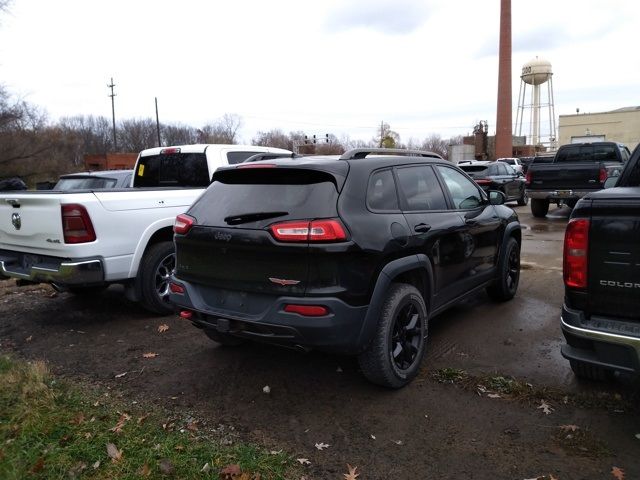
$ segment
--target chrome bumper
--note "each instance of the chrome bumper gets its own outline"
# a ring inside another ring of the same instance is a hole
[[[527,194],[530,199],[547,199],[552,200],[575,199],[581,198],[592,192],[597,191],[595,190],[586,191],[570,190],[539,191],[526,189]]]
[[[40,283],[56,283],[62,285],[98,284],[104,282],[104,270],[102,260],[95,258],[91,258],[73,261],[68,259],[25,254],[14,252],[0,251],[0,278],[12,278]],[[31,259],[35,260],[32,264]]]

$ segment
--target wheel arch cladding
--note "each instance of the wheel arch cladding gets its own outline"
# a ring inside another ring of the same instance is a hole
[[[375,332],[380,310],[385,300],[391,284],[395,282],[412,284],[422,293],[428,314],[432,301],[433,270],[427,256],[423,254],[416,254],[391,261],[381,271],[376,282],[358,340],[357,352],[364,350],[370,342]]]

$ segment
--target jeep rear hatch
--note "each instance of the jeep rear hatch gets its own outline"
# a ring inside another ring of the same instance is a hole
[[[338,185],[341,179],[330,173],[306,168],[273,168],[261,166],[253,168],[239,168],[220,170],[215,174],[213,183],[187,213],[194,219],[194,224],[185,235],[176,235],[177,259],[176,277],[190,282],[223,289],[272,294],[304,295],[309,269],[309,242],[338,242],[347,231],[337,218]]]

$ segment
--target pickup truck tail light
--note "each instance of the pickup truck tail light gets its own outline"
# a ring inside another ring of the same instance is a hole
[[[188,233],[195,222],[195,218],[185,214],[181,214],[176,217],[173,229],[174,233],[184,235]]]
[[[565,234],[564,247],[564,257],[563,268],[564,282],[567,287],[576,288],[587,288],[587,283],[588,251],[590,221],[585,219],[573,219],[569,221]]]
[[[608,173],[606,169],[604,168],[600,168],[599,173],[599,182],[603,185],[606,181],[608,177]]]
[[[77,204],[68,204],[61,207],[62,222],[64,239],[65,243],[70,244],[86,243],[96,241],[96,236],[95,231],[88,213],[84,206]]]
[[[270,226],[271,233],[278,241],[287,242],[334,242],[347,240],[347,236],[344,228],[339,220],[335,219],[325,219],[321,220],[288,222],[278,223]]]
[[[532,183],[532,172],[529,170],[527,170],[527,172],[525,176],[525,184],[526,186],[530,186]]]

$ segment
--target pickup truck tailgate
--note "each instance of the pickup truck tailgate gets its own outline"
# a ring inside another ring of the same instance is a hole
[[[597,163],[575,163],[571,164],[545,164],[537,168],[534,164],[531,169],[532,181],[530,188],[534,189],[564,189],[569,188],[574,190],[599,188],[600,184],[599,180],[600,168]]]
[[[640,314],[640,187],[611,189],[610,194],[594,197],[592,201],[592,212],[589,243],[590,247],[588,268],[589,286],[588,308],[591,315],[610,315],[614,312],[617,317],[639,320]]]
[[[9,249],[16,246],[21,251],[25,248],[40,248],[55,247],[56,241],[62,242],[63,236],[61,214],[61,205],[57,197],[46,194],[36,194],[24,193],[12,195],[4,192],[0,201],[0,249]]]

